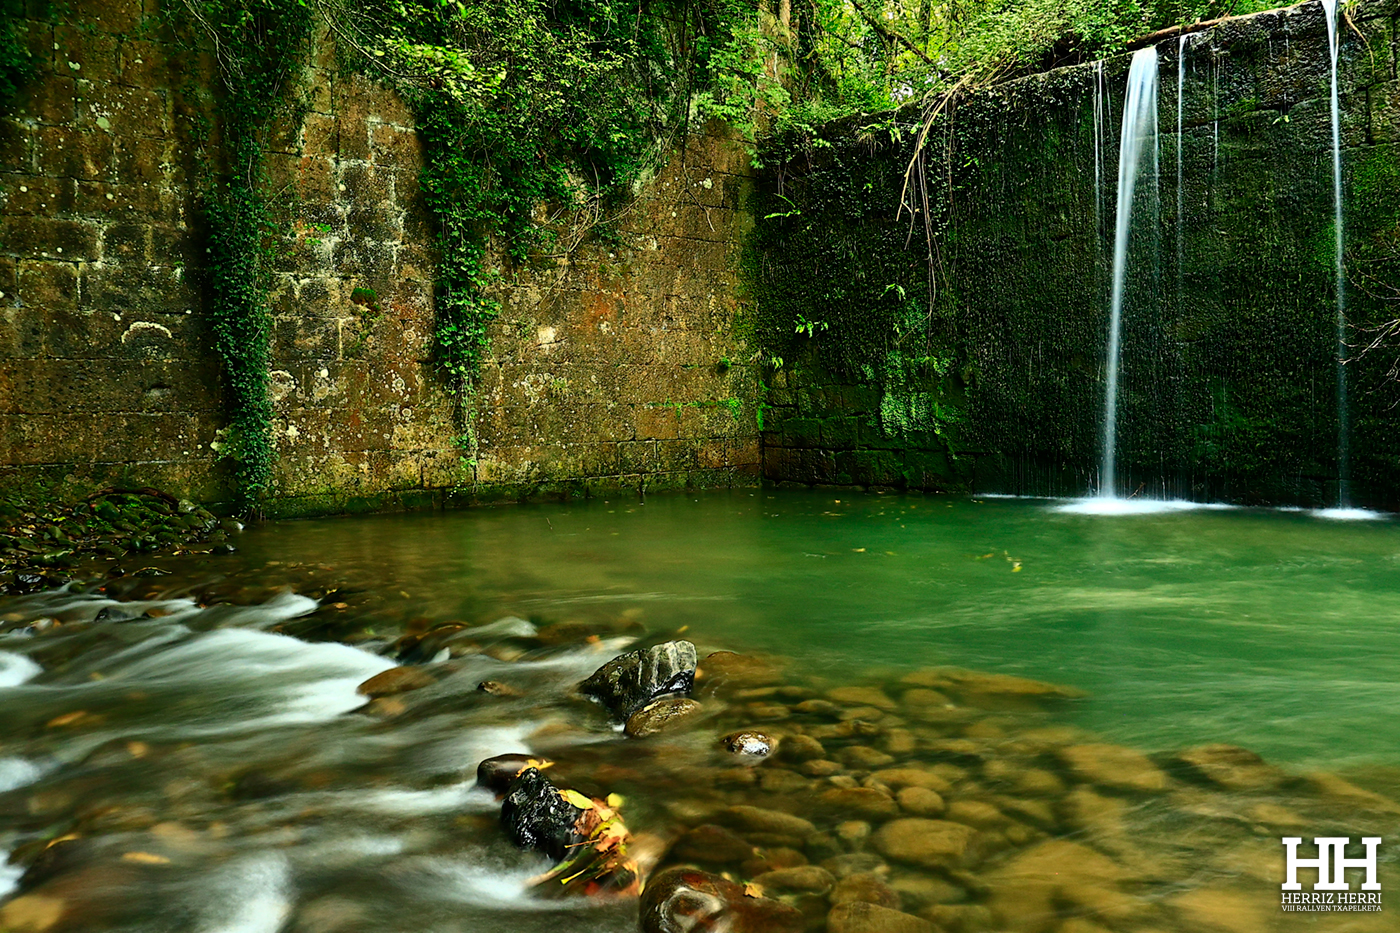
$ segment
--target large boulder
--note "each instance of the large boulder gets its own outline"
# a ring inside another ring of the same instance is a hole
[[[640,900],[640,928],[643,933],[803,933],[807,921],[801,911],[775,900],[747,895],[743,886],[714,874],[687,868],[673,868],[649,880]]]
[[[570,846],[582,841],[584,837],[576,827],[584,811],[568,802],[554,785],[537,768],[529,767],[519,773],[511,783],[502,806],[501,823],[508,836],[520,847],[539,850],[557,862],[565,858]]]
[[[580,693],[596,700],[618,720],[625,721],[644,707],[661,697],[689,694],[693,686],[697,662],[697,651],[689,641],[672,641],[663,644],[626,653],[606,663],[579,686]]]

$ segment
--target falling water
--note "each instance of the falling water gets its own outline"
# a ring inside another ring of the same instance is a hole
[[[1347,509],[1350,505],[1349,474],[1349,419],[1347,377],[1345,369],[1346,351],[1346,308],[1343,257],[1344,238],[1337,68],[1339,38],[1337,32],[1337,0],[1322,0],[1327,19],[1330,60],[1330,91],[1334,204],[1336,313],[1336,390],[1338,417],[1338,508]]]
[[[1184,239],[1184,190],[1183,177],[1184,145],[1183,120],[1185,69],[1190,36],[1185,34],[1179,38],[1177,61],[1176,163],[1176,293],[1178,309],[1180,309],[1183,298]]]
[[[1103,59],[1095,62],[1094,74],[1093,119],[1095,207],[1096,234],[1101,235],[1102,230],[1103,196],[1102,191],[1104,128],[1107,106],[1106,88]]]
[[[1121,128],[1113,264],[1110,330],[1107,351],[1107,378],[1104,439],[1099,495],[1103,498],[1115,498],[1115,483],[1118,391],[1122,311],[1134,195],[1139,174],[1144,141],[1150,133],[1155,139],[1157,133],[1158,55],[1154,46],[1135,52],[1129,71],[1127,93]]]

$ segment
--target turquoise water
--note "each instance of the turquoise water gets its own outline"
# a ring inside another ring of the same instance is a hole
[[[1393,835],[1400,806],[1302,779],[1244,791],[1175,775],[1142,794],[1112,769],[1087,776],[1069,764],[1067,744],[1112,740],[1153,753],[1221,741],[1252,748],[1295,774],[1329,770],[1394,798],[1399,790],[1400,525],[1387,519],[1337,523],[1302,513],[1210,509],[1121,516],[1067,514],[1048,501],[749,490],[261,525],[237,537],[237,554],[156,560],[167,576],[129,573],[104,592],[85,587],[0,602],[0,930],[64,933],[495,933],[625,933],[636,929],[637,903],[547,899],[530,881],[549,864],[505,840],[496,799],[473,783],[480,759],[514,751],[553,758],[561,785],[624,795],[628,827],[668,844],[730,805],[776,808],[812,818],[821,830],[794,842],[816,863],[840,851],[870,853],[870,826],[824,804],[825,794],[874,778],[875,761],[944,771],[950,818],[979,826],[971,876],[886,864],[904,906],[959,931],[947,912],[991,910],[1037,932],[1118,906],[1143,922],[1115,931],[1395,930],[1388,915],[1306,917],[1278,912],[1282,834]],[[635,638],[679,635],[709,650],[771,653],[791,659],[780,688],[703,695],[703,715],[689,728],[639,741],[625,738],[572,688]],[[928,707],[899,677],[935,665],[1016,674],[1084,688],[1090,697],[1039,709]],[[779,755],[747,771],[724,754],[718,736],[748,728],[825,736],[825,777]],[[405,656],[430,684],[370,703],[356,688]],[[1096,880],[1056,879],[1064,851],[1127,873],[1106,902]],[[796,701],[839,687],[874,684],[887,713],[832,692],[831,715]],[[473,629],[409,657],[403,637],[456,622]],[[1379,868],[1389,890],[1397,861],[1385,847]],[[507,684],[511,697],[479,692],[484,679]],[[765,869],[728,866],[743,881]],[[1018,896],[1057,889],[1026,907]]]
[[[714,645],[789,654],[836,675],[883,665],[902,669],[942,663],[1019,674],[1080,686],[1093,695],[1075,714],[1083,724],[1126,743],[1159,750],[1214,740],[1242,745],[1297,766],[1400,765],[1400,726],[1387,712],[1400,707],[1400,522],[1331,521],[1300,512],[1213,509],[1117,516],[1061,514],[1050,501],[756,490],[514,507],[454,513],[322,520],[266,526],[243,535],[245,560],[306,558],[374,574],[386,588],[410,592],[428,617],[595,617],[626,612],[657,628],[689,626],[691,634]]]

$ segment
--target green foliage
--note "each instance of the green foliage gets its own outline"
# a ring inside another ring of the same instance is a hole
[[[24,0],[0,0],[0,112],[6,111],[20,90],[33,76],[34,68],[30,54],[25,47],[16,27],[19,21],[24,15]]]
[[[208,228],[205,271],[215,347],[223,364],[228,424],[219,443],[219,452],[232,459],[238,509],[253,511],[270,483],[275,454],[271,433],[272,406],[268,394],[271,319],[268,304],[275,230],[269,215],[264,164],[266,137],[274,120],[289,113],[288,89],[303,56],[313,20],[305,0],[186,0],[186,9],[214,42],[222,84],[219,108],[225,165],[222,177],[209,179],[204,215]]]

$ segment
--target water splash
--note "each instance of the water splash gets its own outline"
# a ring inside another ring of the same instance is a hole
[[[1107,376],[1104,436],[1099,496],[1111,500],[1115,495],[1118,390],[1121,348],[1122,313],[1134,196],[1139,175],[1144,143],[1150,134],[1155,141],[1157,135],[1158,53],[1154,46],[1135,52],[1130,68],[1120,139],[1114,249],[1110,328],[1107,351]]]
[[[1334,206],[1336,315],[1336,395],[1338,418],[1338,510],[1348,510],[1350,505],[1349,434],[1349,414],[1347,376],[1345,366],[1347,356],[1346,337],[1346,299],[1343,263],[1344,249],[1344,231],[1338,83],[1337,77],[1339,42],[1337,27],[1337,0],[1321,0],[1327,18],[1330,65],[1330,104]]]

